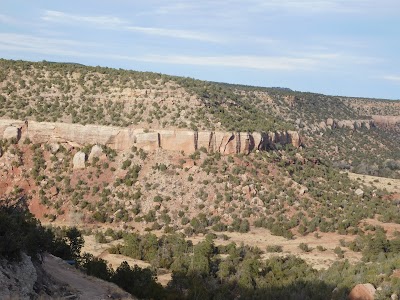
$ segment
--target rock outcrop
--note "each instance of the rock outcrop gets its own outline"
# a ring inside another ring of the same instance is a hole
[[[326,128],[332,128],[330,129],[339,128],[343,128],[352,130],[359,129],[364,127],[368,129],[369,129],[375,125],[374,121],[369,119],[353,120],[337,120],[330,118],[328,118],[325,123],[326,124]]]
[[[98,145],[94,145],[92,148],[90,153],[88,157],[89,162],[92,162],[93,158],[98,157],[96,158],[100,158],[103,154],[103,149]]]
[[[20,300],[39,299],[110,299],[131,300],[136,299],[126,292],[112,283],[104,281],[100,279],[83,274],[76,268],[69,265],[61,259],[48,254],[45,255],[42,263],[33,260],[23,252],[20,261],[9,261],[4,258],[0,259],[0,299],[16,299]]]
[[[381,127],[392,127],[398,124],[400,124],[400,116],[389,116],[373,115],[372,118],[377,125]]]
[[[369,283],[365,284],[359,284],[354,287],[351,291],[348,297],[349,300],[373,300],[376,291],[375,287],[372,284]]]
[[[86,158],[86,154],[83,152],[80,151],[76,153],[73,158],[73,169],[84,169],[85,167]]]
[[[0,121],[0,137],[4,138],[12,133],[10,128],[16,128],[20,138],[29,138],[33,143],[66,144],[78,147],[88,144],[96,144],[105,145],[119,151],[125,151],[130,149],[134,146],[147,151],[154,151],[158,149],[163,149],[173,151],[183,151],[189,154],[203,147],[210,152],[218,152],[222,154],[248,153],[254,150],[264,150],[275,149],[290,144],[296,147],[300,147],[302,142],[299,133],[295,131],[282,131],[259,133],[198,131],[184,130],[148,130],[133,128],[123,128],[110,126],[90,125],[28,121],[4,120]],[[74,168],[81,168],[84,164],[84,157],[80,154],[75,157]],[[91,153],[89,160],[93,157]],[[13,134],[17,133],[14,129]],[[97,148],[96,152],[101,151]]]
[[[3,137],[3,139],[9,140],[7,139],[13,139],[18,141],[20,136],[20,129],[18,127],[10,126],[4,130]]]
[[[37,280],[37,273],[35,268],[29,256],[23,253],[22,253],[20,262],[11,263],[5,260],[0,260],[0,299],[31,299],[34,288],[35,283]]]

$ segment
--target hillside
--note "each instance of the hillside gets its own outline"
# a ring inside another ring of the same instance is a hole
[[[116,266],[125,260],[151,267],[150,278],[156,273],[160,282],[167,286],[162,292],[174,299],[180,295],[190,299],[196,294],[209,299],[219,294],[222,299],[247,295],[256,299],[267,293],[273,299],[296,299],[296,293],[303,290],[302,299],[344,298],[355,284],[370,282],[388,296],[398,291],[397,272],[400,224],[399,197],[400,159],[399,102],[385,100],[349,98],[297,92],[287,89],[254,87],[208,82],[166,75],[69,64],[0,60],[0,191],[3,199],[26,199],[30,212],[58,233],[58,226],[79,226],[89,242],[85,249],[99,259],[106,258]],[[113,278],[114,273],[105,267],[91,270],[107,279]]]
[[[169,76],[161,74],[119,70],[97,67],[88,67],[74,64],[42,63],[0,60],[0,116],[7,119],[106,125],[137,128],[160,129],[187,129],[198,131],[262,132],[295,130],[305,137],[304,145],[315,150],[320,156],[330,160],[337,166],[354,171],[371,175],[398,177],[400,155],[397,146],[399,142],[400,105],[398,101],[336,97],[317,94],[296,92],[286,89],[253,87],[206,82],[187,78]],[[372,151],[380,154],[371,156]],[[330,128],[342,129],[336,132]]]

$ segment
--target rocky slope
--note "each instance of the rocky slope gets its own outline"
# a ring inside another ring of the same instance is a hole
[[[105,281],[85,275],[72,267],[59,258],[49,255],[45,255],[43,263],[33,262],[29,256],[23,253],[21,261],[11,262],[4,259],[0,259],[0,299],[8,300],[15,299],[23,300],[34,299],[105,299],[109,298],[116,299],[134,299],[130,295],[119,288],[115,285]]]

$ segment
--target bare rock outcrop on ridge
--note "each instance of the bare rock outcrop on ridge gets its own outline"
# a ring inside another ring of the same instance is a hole
[[[12,120],[6,120],[2,119],[0,122],[0,137],[4,138],[10,134],[11,128],[16,128],[20,134],[20,139],[28,138],[34,143],[65,143],[74,146],[81,146],[87,144],[98,144],[108,146],[118,151],[130,150],[134,146],[149,151],[153,151],[159,148],[172,151],[183,151],[189,154],[203,147],[210,152],[218,152],[222,154],[248,153],[254,150],[263,150],[274,149],[289,144],[297,147],[301,147],[301,139],[299,133],[295,131],[281,131],[260,133],[226,132],[179,130],[169,130],[163,129],[150,131],[142,129],[132,128],[124,128],[108,126],[42,122],[31,121],[27,122]],[[80,155],[76,165],[78,169],[83,166],[82,155]]]
[[[400,116],[389,116],[373,115],[372,118],[376,124],[380,126],[381,127],[392,127],[396,125],[396,124],[400,124]]]

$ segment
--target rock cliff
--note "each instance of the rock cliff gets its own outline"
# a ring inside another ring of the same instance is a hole
[[[372,117],[375,123],[381,127],[392,127],[398,124],[400,124],[400,116],[389,116],[373,115]]]
[[[172,151],[183,151],[188,154],[192,153],[198,149],[203,148],[210,152],[218,152],[222,154],[248,153],[254,150],[267,150],[290,144],[296,147],[301,147],[301,139],[299,133],[295,131],[283,131],[260,133],[226,132],[200,131],[202,132],[186,130],[168,130],[164,129],[156,130],[147,130],[127,127],[129,128],[94,125],[86,125],[62,123],[39,122],[33,121],[26,122],[15,120],[0,119],[0,137],[5,139],[14,138],[18,140],[28,138],[34,143],[64,143],[76,146],[81,146],[87,144],[99,144],[106,145],[118,151],[124,151],[129,149],[133,146],[149,151],[153,151],[159,148]]]
[[[329,118],[325,121],[323,121],[318,124],[319,129],[320,129],[324,130],[328,128],[332,129],[339,128],[343,128],[353,130],[358,129],[363,127],[367,129],[369,129],[372,127],[376,126],[376,125],[373,119],[369,119],[349,120],[339,120],[331,118]]]

